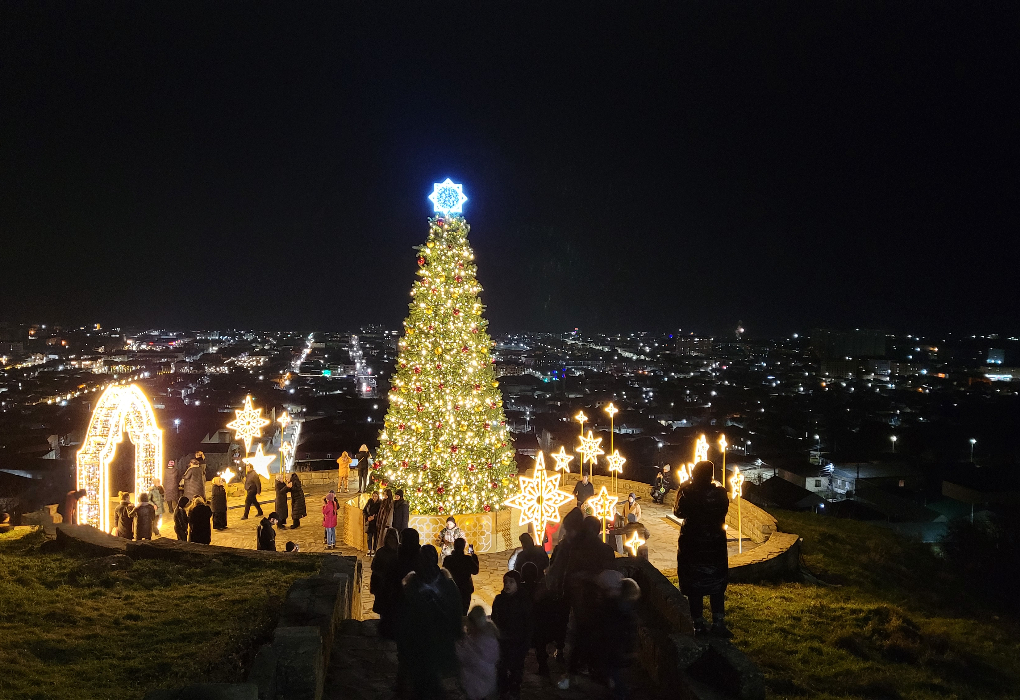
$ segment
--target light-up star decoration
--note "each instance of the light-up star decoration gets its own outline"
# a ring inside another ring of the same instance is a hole
[[[606,487],[602,486],[599,494],[590,498],[586,501],[586,505],[591,508],[595,516],[604,522],[615,518],[615,508],[618,502],[618,497],[609,495]]]
[[[551,455],[554,460],[556,460],[556,465],[555,467],[556,471],[564,471],[568,473],[570,472],[569,462],[574,459],[574,455],[569,455],[565,452],[565,448],[561,445],[560,451],[557,453],[552,453]]]
[[[224,470],[218,473],[219,476],[224,479],[225,483],[229,484],[236,476],[233,470],[228,467]]]
[[[740,472],[739,468],[735,468],[734,476],[730,479],[731,487],[731,498],[735,500],[742,496],[742,485],[745,479],[744,475]]]
[[[620,455],[618,450],[615,450],[612,454],[607,457],[608,469],[611,472],[617,472],[622,473],[622,469],[623,465],[627,460]]]
[[[261,476],[267,479],[272,479],[268,469],[268,465],[276,459],[276,456],[271,454],[267,455],[263,453],[262,445],[259,444],[254,455],[242,459],[242,461],[252,466],[255,471]]]
[[[696,444],[694,454],[694,463],[696,464],[702,461],[708,461],[708,453],[709,445],[706,437],[703,433],[698,439]]]
[[[635,530],[630,538],[624,542],[624,546],[628,547],[631,551],[632,555],[636,557],[640,548],[647,542],[640,537],[637,531]]]
[[[267,425],[272,421],[261,417],[261,409],[255,409],[252,404],[252,398],[249,394],[245,399],[243,410],[235,410],[237,418],[233,421],[228,423],[226,427],[235,430],[235,439],[243,441],[246,448],[246,454],[250,453],[250,446],[253,438],[261,436],[261,428]]]
[[[453,183],[451,179],[447,178],[443,183],[434,183],[434,190],[427,198],[433,202],[435,212],[446,216],[450,214],[458,214],[462,213],[463,204],[468,199],[463,192],[463,185]]]
[[[574,450],[578,452],[582,455],[581,463],[588,462],[593,465],[597,464],[598,455],[606,454],[599,446],[603,438],[594,438],[592,431],[589,431],[587,437],[580,436],[581,445]]]
[[[681,485],[690,479],[691,469],[693,465],[683,464],[676,470],[677,486]]]
[[[520,509],[521,513],[519,524],[523,525],[530,522],[533,526],[537,536],[542,538],[547,522],[560,522],[559,507],[573,499],[571,495],[559,489],[561,474],[549,474],[545,468],[543,452],[539,451],[536,458],[536,464],[533,477],[519,476],[521,492],[506,501],[505,505]]]

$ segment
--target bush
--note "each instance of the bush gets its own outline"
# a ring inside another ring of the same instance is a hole
[[[965,519],[951,522],[941,543],[941,549],[948,564],[960,573],[982,596],[995,600],[999,605],[1020,611],[1020,603],[1015,595],[1009,593],[1015,589],[1016,581],[1015,571],[1020,554],[1020,523],[1015,519],[1000,514],[973,523]]]

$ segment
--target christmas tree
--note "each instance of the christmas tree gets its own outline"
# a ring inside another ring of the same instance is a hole
[[[490,351],[492,345],[482,311],[473,252],[467,240],[469,226],[460,212],[465,199],[461,187],[449,181],[438,183],[431,197],[439,214],[429,221],[430,229],[426,245],[418,247],[418,280],[414,283],[389,395],[389,404],[374,470],[374,479],[387,487],[403,489],[413,512],[424,514],[462,514],[495,510],[517,490],[514,451],[506,424],[501,393],[495,379]]]

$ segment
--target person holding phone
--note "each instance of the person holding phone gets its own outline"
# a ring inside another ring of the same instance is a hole
[[[479,574],[479,561],[472,544],[469,553],[465,553],[466,541],[463,537],[459,537],[454,540],[452,553],[446,556],[443,561],[443,566],[451,575],[460,593],[463,612],[464,616],[468,613],[471,599],[474,590],[472,576]]]

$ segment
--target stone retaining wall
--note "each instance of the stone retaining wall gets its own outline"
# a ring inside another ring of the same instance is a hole
[[[764,543],[752,549],[729,558],[729,581],[736,583],[752,583],[765,580],[781,580],[795,577],[800,569],[800,536],[795,534],[776,532]]]
[[[757,543],[765,542],[778,530],[776,519],[763,509],[740,497],[739,518],[743,536]],[[734,531],[738,531],[738,506],[736,500],[731,500],[726,519],[726,523],[729,529]]]

